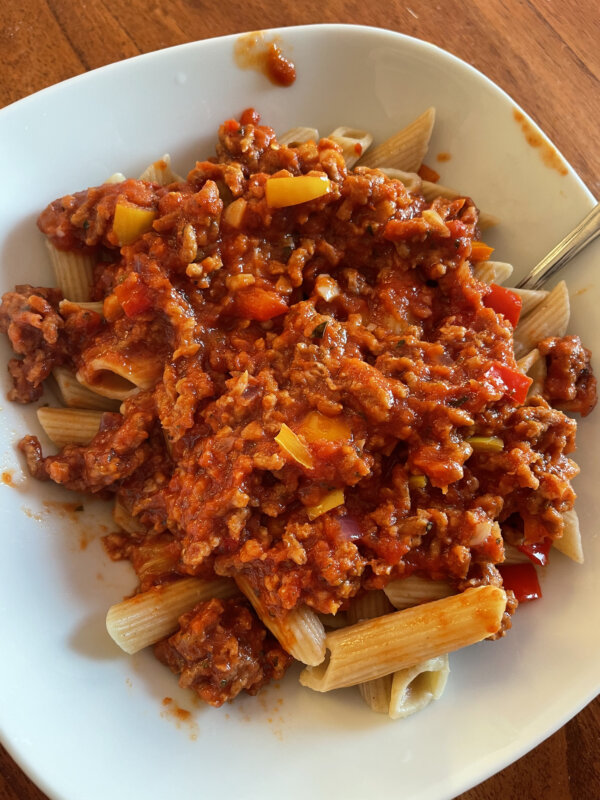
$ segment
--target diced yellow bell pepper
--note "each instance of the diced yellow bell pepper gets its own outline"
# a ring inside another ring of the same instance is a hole
[[[504,444],[501,438],[493,436],[488,437],[484,436],[474,436],[466,438],[466,440],[472,447],[475,452],[496,453],[500,452],[504,449]]]
[[[313,462],[312,457],[309,451],[294,432],[284,423],[283,423],[279,432],[275,439],[281,448],[291,456],[296,461],[303,466],[309,469],[313,469]]]
[[[345,499],[343,489],[337,489],[330,492],[322,498],[320,502],[316,505],[307,507],[307,512],[308,516],[311,521],[315,519],[330,510],[344,504]]]
[[[158,213],[151,209],[145,209],[120,203],[116,204],[113,225],[113,231],[117,239],[119,246],[127,245],[132,243],[145,233],[152,229],[152,224]]]
[[[411,475],[408,480],[409,487],[413,489],[424,489],[427,484],[427,477],[424,475]]]
[[[302,175],[297,176],[266,179],[265,194],[267,203],[270,207],[277,208],[292,206],[316,199],[330,192],[331,183],[329,179],[324,176],[312,176]]]
[[[305,439],[311,442],[319,440],[338,441],[349,440],[351,436],[351,430],[344,420],[339,417],[329,417],[317,411],[311,411],[302,422],[300,427],[300,431]]]

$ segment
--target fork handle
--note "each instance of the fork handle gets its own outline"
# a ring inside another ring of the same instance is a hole
[[[526,289],[538,289],[560,270],[582,249],[600,234],[600,203],[598,203],[583,220],[534,267],[527,276],[517,284],[517,288]]]

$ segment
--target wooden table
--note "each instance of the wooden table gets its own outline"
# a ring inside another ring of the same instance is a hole
[[[88,0],[81,4],[68,0],[0,0],[0,107],[66,78],[114,61],[188,41],[255,29],[320,22],[343,22],[385,27],[433,42],[474,65],[505,89],[544,129],[594,193],[600,195],[600,148],[597,143],[600,120],[600,20],[596,0],[485,0],[467,3],[461,0],[392,2],[368,3],[310,0],[280,0],[276,3],[265,0],[220,0],[217,4],[198,0],[164,0],[150,4],[147,0]],[[600,797],[600,697],[530,754],[463,796],[459,800],[504,800],[514,798],[533,800],[591,800]],[[0,800],[44,800],[44,796],[25,776],[4,750],[0,749]]]

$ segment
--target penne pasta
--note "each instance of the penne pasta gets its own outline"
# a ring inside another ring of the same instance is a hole
[[[335,129],[327,138],[332,140],[342,148],[342,152],[348,169],[351,169],[372,144],[373,138],[369,132],[355,129],[346,126],[342,126]]]
[[[165,154],[158,160],[149,165],[140,176],[140,180],[156,183],[162,186],[181,181],[184,179],[172,170],[171,163],[171,158],[169,154]]]
[[[562,537],[553,541],[553,546],[566,556],[580,564],[584,563],[584,557],[580,529],[577,512],[573,509],[562,513],[564,527]]]
[[[238,574],[235,579],[239,588],[248,599],[263,623],[279,641],[283,648],[295,658],[305,664],[314,665],[320,664],[325,656],[325,631],[322,623],[316,613],[306,606],[301,606],[291,611],[283,618],[272,617],[264,607],[260,599],[244,576]]]
[[[515,288],[511,288],[511,290],[520,297],[522,302],[521,313],[522,318],[528,314],[548,296],[549,292],[545,290],[532,290]]]
[[[405,578],[392,581],[384,588],[385,594],[392,605],[398,610],[444,598],[454,594],[455,590],[448,581],[435,581],[415,575]]]
[[[95,257],[83,252],[63,251],[58,249],[46,239],[47,247],[57,283],[64,296],[70,298],[73,302],[88,301],[90,296],[93,279],[93,270],[95,263]]]
[[[124,400],[136,393],[140,389],[147,389],[151,388],[162,372],[162,364],[158,361],[153,360],[150,355],[133,359],[122,353],[107,352],[103,355],[92,359],[86,364],[85,371],[79,370],[76,377],[81,384],[96,393],[109,398],[119,400]]]
[[[78,301],[64,300],[59,303],[59,311],[62,315],[66,310],[70,311],[72,306],[76,306],[84,310],[93,311],[103,316],[104,310],[103,312],[104,306],[103,302],[98,302],[92,301],[88,302],[84,301]]]
[[[568,292],[565,281],[561,281],[525,318],[520,321],[515,330],[514,336],[515,356],[519,358],[536,346],[538,342],[548,337],[561,337],[565,335],[568,325],[570,313],[570,308]]]
[[[360,165],[371,167],[393,167],[408,172],[418,172],[429,145],[435,119],[435,109],[431,107],[407,126],[362,156],[359,161]]]
[[[336,614],[325,614],[319,613],[317,616],[325,628],[333,629],[337,629],[345,627],[349,624],[347,614],[343,612],[339,612]]]
[[[354,600],[348,612],[348,619],[351,624],[367,619],[371,619],[388,614],[391,610],[391,606],[383,591],[372,591],[360,596]],[[389,713],[393,675],[385,675],[375,679],[359,684],[358,688],[362,697],[372,710],[379,713]]]
[[[513,272],[513,268],[511,264],[503,262],[487,261],[474,264],[473,271],[475,277],[485,283],[491,284],[492,283],[501,284],[510,278]]]
[[[307,687],[323,692],[368,681],[478,642],[494,634],[499,630],[506,605],[506,593],[501,589],[489,585],[469,589],[462,593],[360,623],[327,635],[326,646],[329,654],[322,664],[304,669],[300,676],[300,682]]]
[[[440,196],[450,200],[467,195],[449,187],[429,181],[423,180],[421,183],[421,192],[426,199],[431,202],[436,198]],[[479,226],[480,230],[484,230],[490,227],[497,225],[499,221],[496,216],[480,210],[479,215]]]
[[[80,409],[42,407],[37,410],[37,417],[48,438],[59,447],[69,444],[87,445],[98,432],[102,416],[104,412]]]
[[[120,528],[127,532],[132,534],[143,533],[145,529],[125,508],[119,500],[116,500],[113,509],[113,520]]]
[[[214,598],[225,598],[233,596],[239,592],[234,582],[226,579],[218,579],[211,581],[205,581],[194,578],[185,578],[171,583],[158,586],[111,606],[106,617],[106,627],[109,634],[119,647],[127,653],[132,654],[159,641],[172,633],[177,629],[179,617],[200,602]]]
[[[523,373],[527,374],[538,361],[541,357],[538,349],[536,347],[532,350],[522,358],[517,361],[517,364],[519,368]]]
[[[531,562],[528,556],[513,545],[505,544],[504,547],[504,559],[503,563],[508,565],[519,564],[530,564]]]
[[[527,396],[530,397],[543,394],[544,385],[547,373],[546,360],[540,356],[540,357],[532,363],[527,373],[532,379],[532,383],[529,388]]]
[[[394,179],[401,181],[409,192],[413,193],[417,193],[421,192],[422,183],[423,183],[420,177],[417,173],[409,172],[394,168],[386,167],[379,167],[378,170],[388,177]]]
[[[290,129],[280,136],[278,136],[278,143],[292,147],[310,141],[319,142],[319,131],[315,128],[299,126]]]
[[[448,655],[442,655],[398,671],[393,676],[389,709],[389,716],[393,719],[405,718],[423,709],[433,700],[439,699],[442,695],[445,688],[450,670]]]
[[[115,172],[104,182],[108,184],[113,184],[120,183],[126,180],[126,176],[120,172]]]
[[[118,411],[119,407],[119,401],[105,397],[91,390],[80,383],[72,371],[64,367],[55,367],[52,372],[53,377],[55,381],[61,398],[67,407],[108,411]]]

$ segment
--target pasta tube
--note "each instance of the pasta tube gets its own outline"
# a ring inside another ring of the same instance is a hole
[[[323,692],[371,680],[475,643],[494,634],[499,630],[506,604],[506,594],[502,589],[492,586],[470,588],[463,593],[364,622],[328,634],[325,643],[330,656],[319,666],[306,668],[300,675],[300,682],[307,687]]]
[[[234,582],[226,579],[217,579],[213,581],[204,581],[194,578],[187,578],[168,584],[158,586],[111,606],[106,616],[106,625],[108,633],[121,649],[130,654],[137,652],[167,636],[177,629],[179,617],[198,603],[213,598],[226,598],[235,595],[238,591]]]
[[[278,640],[284,649],[295,658],[305,664],[314,665],[320,664],[325,656],[325,640],[326,636],[324,626],[315,612],[306,606],[302,606],[291,611],[283,618],[271,617],[260,599],[244,576],[238,574],[235,579],[239,588],[251,603],[262,622]]]
[[[425,708],[432,700],[440,698],[445,688],[450,669],[448,655],[443,655],[421,662],[414,666],[396,672],[393,677],[389,710],[389,716],[393,719],[404,718]]]
[[[435,119],[435,109],[430,107],[410,124],[361,157],[359,162],[362,166],[377,167],[383,166],[397,168],[407,172],[417,172],[427,151],[432,132]]]

